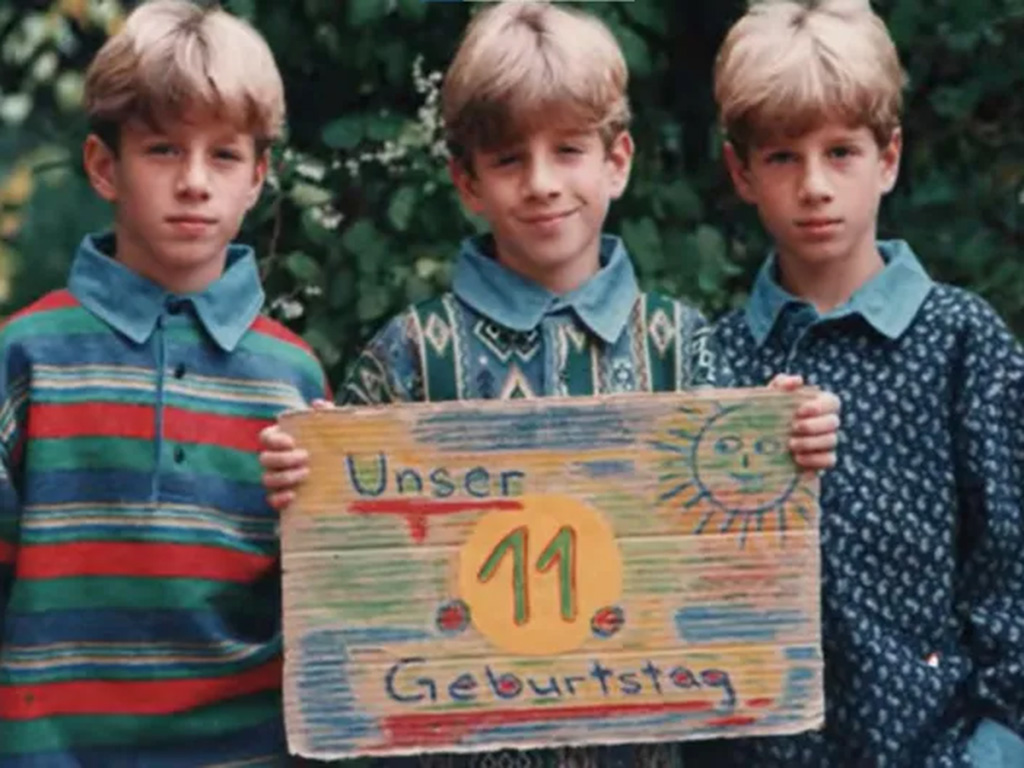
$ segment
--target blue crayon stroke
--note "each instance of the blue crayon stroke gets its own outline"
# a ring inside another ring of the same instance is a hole
[[[355,741],[369,737],[380,738],[381,734],[375,718],[359,714],[346,670],[348,655],[344,630],[329,630],[312,631],[301,638],[300,643],[302,662],[296,671],[296,684],[300,692],[302,719],[307,728],[310,746],[317,750],[341,749]]]
[[[392,644],[428,640],[432,637],[428,631],[417,628],[389,627],[363,627],[337,630],[338,634],[346,645],[363,645]]]
[[[612,460],[606,460],[602,461],[577,462],[575,466],[582,470],[584,474],[591,478],[600,478],[620,476],[625,476],[629,477],[636,474],[636,467],[633,461],[624,460],[620,461]]]
[[[635,435],[626,422],[620,408],[610,405],[588,407],[548,407],[543,411],[508,413],[498,413],[466,408],[454,412],[433,414],[420,420],[414,428],[414,437],[421,442],[466,452],[495,452],[537,450],[591,450],[595,448],[620,447],[634,445]]]
[[[800,610],[759,611],[748,605],[731,606],[721,605],[717,606],[696,606],[680,609],[675,616],[676,631],[679,637],[689,642],[708,642],[724,640],[772,641],[777,639],[778,634],[804,626],[809,618]]]
[[[784,652],[786,660],[797,661],[821,661],[821,653],[819,649],[813,646],[792,646],[785,648]]]

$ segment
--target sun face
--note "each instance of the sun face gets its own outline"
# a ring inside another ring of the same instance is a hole
[[[660,460],[659,503],[677,508],[693,518],[693,533],[741,533],[741,544],[750,531],[777,530],[782,537],[787,530],[807,527],[815,497],[809,488],[801,484],[799,473],[790,456],[785,439],[788,429],[787,415],[751,408],[747,403],[716,405],[709,412],[684,408],[663,441],[654,444],[664,457]]]

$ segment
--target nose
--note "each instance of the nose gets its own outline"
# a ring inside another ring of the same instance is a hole
[[[542,155],[538,155],[531,158],[527,168],[525,182],[526,190],[531,197],[548,198],[556,197],[560,192],[560,180],[558,171],[552,159]]]
[[[198,153],[190,153],[183,158],[177,183],[177,193],[186,199],[205,200],[210,196],[210,174],[204,157]]]
[[[833,196],[833,189],[826,169],[821,161],[816,158],[812,157],[807,159],[804,165],[801,179],[800,196],[801,201],[806,204],[817,204],[830,201]]]

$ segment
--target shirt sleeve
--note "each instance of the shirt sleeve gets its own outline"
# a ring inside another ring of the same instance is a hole
[[[1024,393],[1024,350],[991,308],[981,302],[980,318],[962,340],[965,349],[955,400],[954,419],[961,561],[961,580],[957,590],[957,606],[974,666],[968,732],[987,717],[994,719],[1018,735],[1024,734],[1024,556]]]
[[[423,399],[421,347],[416,324],[410,310],[389,321],[370,341],[351,367],[339,392],[339,405],[369,405],[402,402],[419,401]]]
[[[20,464],[23,447],[25,416],[28,402],[29,380],[28,366],[23,363],[19,348],[0,341],[0,645],[3,641],[4,618],[12,587],[15,559],[18,543],[21,516],[20,485],[21,468]]]

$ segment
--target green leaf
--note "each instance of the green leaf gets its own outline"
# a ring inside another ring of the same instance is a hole
[[[288,272],[294,276],[301,284],[318,285],[323,282],[323,274],[321,266],[315,258],[303,252],[293,251],[285,257],[285,266]]]
[[[663,257],[661,241],[655,221],[650,217],[645,217],[641,219],[628,219],[623,222],[622,233],[629,251],[638,267],[644,272],[654,272],[662,265]]]
[[[392,196],[388,208],[388,218],[394,228],[400,231],[406,231],[411,220],[418,200],[418,192],[416,188],[405,184]]]
[[[357,27],[365,26],[387,15],[389,11],[388,3],[381,0],[344,0],[348,10],[348,19],[351,25]]]
[[[357,146],[365,135],[365,122],[362,115],[348,115],[329,122],[321,129],[321,138],[325,145],[332,149],[349,150]]]
[[[398,137],[406,121],[402,116],[386,111],[367,116],[365,123],[366,137],[376,141],[385,141],[392,140]]]
[[[323,363],[327,366],[333,366],[339,363],[341,359],[341,352],[331,339],[326,323],[322,321],[307,329],[302,335],[304,339],[314,350]]]
[[[669,207],[671,214],[684,222],[692,222],[700,220],[704,216],[703,205],[699,196],[692,186],[683,179],[677,179],[663,188],[662,197]]]
[[[390,308],[389,296],[382,288],[375,286],[364,289],[359,295],[356,308],[358,318],[364,322],[374,321],[384,316]]]
[[[299,181],[295,183],[291,188],[288,193],[289,198],[299,207],[306,208],[325,204],[332,199],[332,195],[330,191],[312,183]]]

